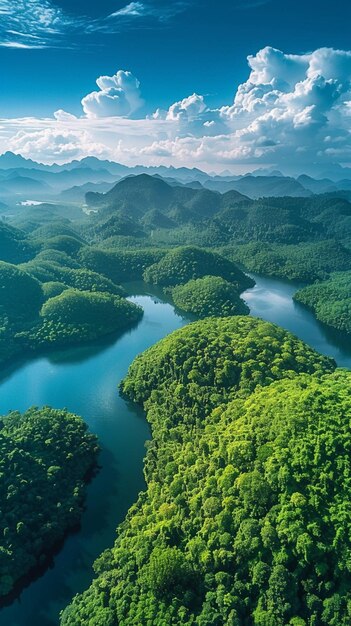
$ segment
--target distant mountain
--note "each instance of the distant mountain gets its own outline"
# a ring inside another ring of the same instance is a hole
[[[194,219],[211,216],[222,207],[224,196],[204,188],[196,189],[186,186],[174,186],[167,183],[162,178],[143,174],[135,176],[130,176],[117,183],[107,194],[87,193],[86,201],[89,206],[98,208],[105,213],[110,213],[118,210],[124,212],[131,217],[140,218],[148,212],[154,210],[161,212],[165,215],[176,214],[183,214],[183,211],[190,212]],[[235,204],[249,200],[239,192],[231,192],[230,203]]]
[[[317,194],[324,193],[328,193],[334,191],[338,188],[333,181],[327,178],[319,179],[315,179],[307,175],[302,175],[297,178],[297,181],[306,189]]]
[[[70,187],[78,185],[83,185],[89,183],[99,183],[103,182],[113,184],[120,178],[112,174],[106,170],[94,170],[87,168],[79,168],[72,170],[62,170],[55,172],[43,170],[20,168],[0,171],[0,186],[3,181],[5,187],[9,187],[9,180],[12,181],[17,178],[25,178],[28,180],[36,181],[47,187],[47,191],[51,190],[52,193],[60,192]],[[10,183],[12,189],[14,183]]]
[[[351,190],[351,179],[342,179],[344,180],[337,181],[335,184],[339,190]]]
[[[328,167],[329,168],[321,173],[320,178],[329,178],[335,181],[346,179],[351,180],[351,167],[343,167],[338,164],[333,165]]]
[[[16,175],[13,175],[5,179],[4,184],[0,180],[0,195],[5,196],[13,195],[22,197],[28,194],[33,194],[41,196],[44,194],[48,194],[52,193],[52,189],[45,182],[41,182],[28,177]]]
[[[84,202],[86,193],[90,192],[105,193],[109,191],[112,186],[111,182],[91,183],[89,182],[84,184],[71,187],[62,191],[60,194],[61,199],[68,203],[69,201],[76,202]]]
[[[252,199],[257,199],[261,197],[280,197],[284,196],[299,197],[306,197],[310,196],[312,192],[305,188],[300,182],[293,178],[278,176],[257,176],[247,175],[231,181],[212,180],[208,178],[203,184],[206,188],[223,193],[230,190],[235,190],[247,196]]]
[[[259,169],[252,171],[251,174],[253,176],[273,176],[284,177],[284,174],[279,170],[271,168],[259,168]]]
[[[80,160],[76,160],[60,165],[57,164],[47,165],[25,158],[22,156],[8,151],[0,156],[0,170],[19,169],[33,169],[39,171],[55,173],[62,171],[70,171],[80,169],[87,169],[93,171],[107,171],[111,174],[120,178],[130,174],[135,175],[145,173],[150,175],[159,174],[164,177],[174,177],[185,182],[195,180],[206,179],[209,175],[197,168],[191,168],[183,167],[177,168],[173,166],[148,166],[138,165],[131,167],[115,162],[107,160],[102,160],[93,156],[86,157]]]
[[[223,194],[205,188],[195,189],[182,185],[175,186],[169,184],[159,177],[144,174],[135,176],[129,176],[118,183],[107,193],[87,193],[86,200],[89,207],[95,210],[89,230],[92,236],[100,239],[127,234],[134,237],[154,236],[154,241],[189,241],[189,237],[202,245],[219,245],[233,240],[245,242],[263,241],[287,244],[318,240],[323,236],[332,236],[335,231],[334,224],[334,215],[337,210],[343,217],[339,221],[340,232],[348,227],[350,204],[336,197],[329,200],[328,194],[319,196],[305,190],[305,197],[282,197],[254,200],[233,189]],[[244,177],[239,182],[252,182],[251,177]],[[315,215],[324,214],[320,221],[315,219]],[[292,183],[286,177],[283,181],[285,185]]]
[[[83,201],[85,191],[106,191],[108,185],[131,176],[145,175],[163,180],[171,187],[183,187],[200,191],[203,187],[214,192],[225,193],[229,191],[236,191],[252,199],[287,196],[296,197],[308,197],[313,194],[332,193],[343,190],[351,190],[351,169],[336,165],[331,167],[327,175],[317,178],[304,174],[297,177],[285,176],[280,170],[273,168],[260,168],[249,174],[241,175],[233,175],[228,169],[219,174],[209,174],[197,168],[156,166],[147,166],[139,165],[131,167],[119,163],[90,156],[61,165],[46,165],[10,152],[0,155],[0,195],[10,201],[12,195],[20,195],[28,191],[35,194],[47,195],[49,199],[60,196],[61,192],[67,192],[66,199],[72,198],[72,201]],[[42,183],[42,185],[31,184],[30,179]],[[77,187],[84,187],[81,191]]]
[[[92,171],[107,171],[111,174],[117,176],[118,178],[122,178],[130,173],[130,169],[129,167],[119,163],[107,160],[101,160],[96,157],[90,156],[84,158],[80,160],[75,160],[62,166],[66,171],[77,169],[88,169]]]
[[[17,168],[32,169],[55,172],[56,171],[60,171],[61,168],[66,166],[59,165],[55,163],[50,165],[41,163],[33,160],[29,158],[26,158],[19,154],[16,154],[10,151],[8,151],[0,155],[0,170],[17,169]]]

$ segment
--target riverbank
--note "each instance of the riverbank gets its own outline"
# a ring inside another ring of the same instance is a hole
[[[102,448],[100,463],[103,468],[88,489],[87,506],[79,532],[69,537],[60,553],[54,559],[53,567],[23,591],[18,601],[0,611],[0,626],[57,626],[59,611],[69,603],[74,595],[88,587],[93,576],[92,563],[114,540],[116,526],[123,520],[128,509],[136,500],[138,494],[145,486],[142,469],[145,441],[151,436],[142,410],[118,396],[117,385],[125,376],[129,366],[136,355],[190,320],[177,312],[160,290],[151,295],[142,283],[133,283],[127,286],[132,300],[144,307],[144,318],[137,327],[125,333],[112,344],[101,344],[70,349],[35,358],[20,365],[15,371],[9,372],[0,385],[0,412],[4,413],[14,408],[23,410],[29,406],[49,404],[55,407],[64,407],[83,416],[92,431],[98,435]],[[351,348],[343,338],[331,336],[310,312],[291,300],[297,286],[285,281],[254,276],[257,285],[242,295],[250,307],[252,315],[271,321],[294,333],[321,353],[335,358],[339,366],[351,367]]]

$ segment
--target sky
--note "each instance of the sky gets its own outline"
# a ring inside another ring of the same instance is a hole
[[[351,41],[349,33],[351,5],[344,0],[140,0],[129,2],[125,0],[0,0],[0,152],[9,150],[46,163],[64,162],[90,154],[132,165],[136,163],[195,166],[206,170],[242,172],[263,167],[277,167],[288,173],[325,171],[337,165],[351,166]]]

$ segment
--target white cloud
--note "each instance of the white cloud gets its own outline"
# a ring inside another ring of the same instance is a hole
[[[94,33],[117,33],[126,28],[139,27],[145,19],[151,21],[154,25],[165,22],[188,7],[190,0],[176,0],[171,3],[160,3],[151,0],[131,2],[113,13],[94,19],[85,14],[78,15],[66,12],[52,0],[0,0],[0,47],[27,49],[31,48],[36,49],[51,47],[70,47],[74,45],[75,36],[90,35]]]
[[[45,161],[58,161],[67,160],[78,157],[82,155],[95,154],[98,156],[103,156],[108,152],[105,146],[94,141],[91,135],[86,131],[47,128],[45,129],[32,132],[20,131],[9,140],[8,147],[13,152],[22,154],[24,156],[40,160],[44,157]]]
[[[60,109],[54,112],[54,118],[58,121],[70,121],[77,120],[78,118],[72,114],[63,110],[64,109]]]
[[[60,34],[72,26],[73,20],[61,9],[55,4],[49,0],[15,0],[1,0],[0,45],[4,47],[21,48],[44,48]]]
[[[318,162],[324,169],[332,162],[349,163],[351,158],[351,52],[323,48],[307,54],[292,55],[267,47],[248,59],[249,69],[248,80],[238,87],[231,104],[226,104],[216,109],[210,108],[204,96],[195,93],[172,104],[166,110],[158,109],[152,117],[135,119],[135,113],[142,103],[139,82],[130,72],[120,71],[113,76],[102,76],[97,80],[98,90],[83,98],[82,103],[85,115],[78,118],[62,110],[56,112],[52,120],[0,120],[0,148],[18,151],[27,156],[40,156],[47,162],[74,153],[75,157],[104,153],[112,158],[131,164],[139,162],[197,166],[213,168],[220,164],[242,165],[248,169],[258,163],[270,163],[287,170],[309,170]]]
[[[96,81],[99,91],[95,91],[89,94],[82,99],[82,106],[85,113],[89,118],[93,118],[117,116],[129,116],[142,106],[143,102],[140,96],[140,84],[137,78],[135,78],[131,72],[120,70],[113,76],[101,76]]]
[[[158,108],[153,117],[156,119],[164,119],[178,121],[185,119],[189,121],[197,118],[208,109],[203,96],[194,93],[194,94],[182,100],[171,105],[167,111]]]
[[[110,18],[118,17],[123,16],[129,16],[138,17],[142,16],[145,12],[145,8],[143,3],[139,2],[132,2],[115,12],[109,15]]]
[[[133,1],[108,16],[106,19],[123,18],[124,22],[130,18],[135,21],[134,18],[152,18],[157,21],[164,22],[170,19],[179,13],[185,11],[187,7],[191,5],[191,0],[173,0],[173,2],[156,2],[153,0],[147,0],[143,1]]]
[[[248,80],[239,86],[232,105],[226,105],[217,110],[203,109],[191,116],[187,114],[187,103],[192,97],[171,106],[163,117],[178,123],[177,136],[159,142],[159,146],[153,142],[148,151],[156,154],[158,150],[165,151],[165,144],[170,158],[196,159],[226,162],[272,162],[275,158],[277,163],[306,165],[323,160],[328,163],[335,154],[341,161],[343,149],[345,160],[349,158],[351,137],[348,119],[351,106],[351,52],[323,48],[307,54],[297,55],[286,54],[273,48],[266,47],[253,56],[248,57],[250,72]],[[196,120],[203,125],[201,136],[193,131]],[[184,124],[187,120],[188,139],[184,141]],[[218,116],[222,121],[222,128],[218,123]],[[157,110],[156,117],[163,115]],[[204,112],[207,119],[203,123]]]

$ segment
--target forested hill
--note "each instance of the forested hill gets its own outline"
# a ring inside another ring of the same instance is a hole
[[[118,183],[106,194],[92,193],[86,193],[86,201],[89,206],[100,206],[105,213],[111,212],[117,209],[126,211],[136,218],[141,217],[150,210],[158,210],[166,214],[170,213],[178,206],[183,207],[194,213],[198,212],[200,217],[210,217],[227,205],[228,200],[237,202],[248,201],[247,197],[234,190],[223,195],[206,189],[195,189],[184,186],[176,186],[168,184],[165,180],[145,174],[128,177]]]
[[[322,193],[350,193],[351,187],[350,168],[341,169],[330,178],[324,175],[315,178],[303,174],[297,177],[288,176],[277,170],[263,169],[250,173],[234,175],[227,171],[218,174],[204,172],[197,168],[156,166],[144,166],[140,165],[129,167],[125,165],[107,160],[102,160],[95,157],[88,157],[60,165],[45,165],[12,153],[8,152],[0,156],[0,199],[11,205],[19,200],[28,198],[32,192],[43,201],[62,200],[83,201],[86,191],[98,192],[109,191],[115,183],[123,178],[145,174],[163,179],[173,186],[182,186],[199,189],[203,188],[222,193],[234,190],[251,198],[288,196],[295,197],[306,197]]]
[[[87,193],[87,206],[48,204],[18,209],[12,214],[4,213],[5,221],[0,222],[0,260],[15,264],[26,263],[21,268],[42,282],[58,282],[69,287],[90,290],[115,292],[119,282],[146,278],[161,285],[159,276],[156,280],[146,270],[175,248],[193,247],[209,249],[248,270],[267,275],[292,279],[307,283],[329,279],[333,273],[351,271],[351,204],[346,193],[337,191],[306,197],[266,197],[254,200],[234,190],[221,193],[207,189],[198,181],[185,183],[143,173],[125,178],[105,193]],[[330,325],[349,330],[351,303],[343,291],[343,325],[335,323],[335,312],[317,315]],[[206,260],[201,274],[192,269],[190,260],[182,259],[186,267],[183,274],[190,280],[214,275],[210,265]],[[180,275],[177,269],[167,286],[175,286]],[[338,300],[334,289],[332,299]],[[92,337],[91,328],[86,334]],[[226,279],[226,274],[216,274]],[[205,305],[204,310],[214,310]],[[205,289],[211,289],[208,281]],[[255,180],[263,177],[250,176]],[[324,189],[329,188],[324,180]]]
[[[124,394],[146,407],[154,440],[149,444],[145,465],[147,486],[119,529],[114,547],[105,551],[95,564],[96,579],[85,593],[77,596],[62,615],[61,626],[133,626],[144,624],[155,626],[310,626],[348,626],[349,618],[351,570],[348,562],[350,523],[344,507],[351,495],[349,475],[350,439],[349,433],[351,380],[349,371],[333,373],[334,362],[321,356],[282,329],[257,319],[239,318],[209,319],[186,326],[136,358],[122,387]]]
[[[106,194],[88,193],[86,199],[88,206],[97,213],[91,217],[90,235],[100,240],[112,236],[127,235],[139,238],[152,236],[153,241],[163,245],[174,244],[226,245],[232,242],[245,243],[256,241],[280,244],[292,244],[337,238],[342,240],[348,237],[351,230],[351,204],[344,198],[323,195],[306,198],[295,198],[287,197],[253,200],[233,190],[222,194],[206,189],[195,189],[183,186],[173,186],[161,179],[144,174],[122,180]]]
[[[79,344],[128,329],[141,320],[142,309],[126,299],[129,281],[143,281],[147,290],[161,289],[182,310],[204,319],[177,331],[136,359],[123,384],[123,394],[145,408],[154,435],[145,460],[146,488],[119,529],[115,546],[101,555],[95,565],[96,579],[83,596],[77,596],[62,615],[62,626],[333,626],[350,626],[351,570],[348,558],[351,528],[345,505],[351,498],[349,479],[351,382],[349,373],[335,372],[335,362],[320,355],[283,329],[248,316],[249,310],[240,295],[255,282],[239,267],[315,283],[296,295],[322,320],[350,332],[351,205],[344,195],[251,199],[233,190],[222,194],[199,185],[181,185],[143,174],[123,180],[105,194],[88,195],[90,206],[51,204],[18,208],[0,224],[0,363],[25,352]],[[23,568],[10,574],[5,563],[2,582],[4,595]],[[19,540],[29,511],[19,520]]]

